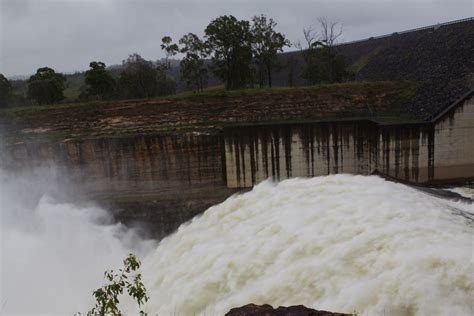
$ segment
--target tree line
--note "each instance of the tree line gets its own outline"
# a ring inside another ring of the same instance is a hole
[[[154,62],[146,60],[138,54],[132,54],[122,62],[123,70],[115,77],[102,61],[91,61],[84,77],[85,84],[79,96],[79,100],[102,100],[148,98],[173,94],[176,92],[176,80],[170,75],[171,59],[178,55],[182,56],[179,66],[181,80],[187,88],[199,93],[205,89],[211,72],[224,83],[226,89],[240,89],[248,87],[272,87],[274,73],[285,68],[288,74],[287,85],[292,86],[298,61],[290,58],[283,63],[278,56],[285,48],[293,45],[284,35],[276,30],[277,23],[273,19],[263,15],[254,16],[250,21],[238,19],[231,15],[224,15],[212,20],[205,29],[203,39],[193,33],[184,34],[176,43],[169,35],[161,39],[161,48],[166,54],[164,61]],[[319,18],[319,31],[310,27],[303,30],[304,42],[293,43],[301,52],[304,63],[301,74],[307,85],[337,82],[350,79],[351,75],[346,70],[344,59],[335,51],[334,46],[342,31],[338,24]],[[41,67],[27,82],[27,98],[38,104],[50,104],[57,103],[64,99],[63,93],[66,85],[66,77],[48,67]],[[0,73],[0,106],[7,106],[13,98],[12,84]]]

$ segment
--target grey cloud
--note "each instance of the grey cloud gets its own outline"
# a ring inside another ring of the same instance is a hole
[[[318,16],[325,16],[332,20],[339,20],[344,25],[344,40],[353,40],[466,17],[473,15],[473,4],[471,0],[425,0],[417,1],[401,0],[397,1],[383,0],[339,0],[273,1],[267,0],[201,1],[99,0],[0,0],[0,37],[1,52],[0,59],[0,72],[9,76],[31,74],[40,66],[50,66],[59,71],[69,72],[86,69],[90,60],[101,60],[109,64],[120,63],[129,53],[136,52],[149,59],[157,59],[163,56],[160,47],[160,39],[165,35],[169,35],[176,39],[189,31],[202,35],[204,28],[211,19],[223,14],[232,14],[239,18],[250,19],[253,15],[263,13],[274,18],[278,23],[278,29],[286,35],[291,41],[299,40],[302,28],[315,23]]]

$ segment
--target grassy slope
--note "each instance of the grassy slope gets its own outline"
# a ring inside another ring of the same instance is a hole
[[[351,82],[335,84],[295,88],[285,87],[260,89],[256,88],[231,91],[227,91],[221,87],[210,88],[199,94],[191,92],[183,92],[172,96],[157,98],[150,100],[110,101],[96,102],[63,104],[28,107],[7,108],[0,111],[0,123],[10,127],[13,132],[12,136],[16,139],[25,139],[37,137],[36,133],[23,133],[19,135],[17,127],[37,127],[38,120],[55,121],[54,117],[60,117],[65,114],[69,120],[84,121],[89,120],[96,114],[112,111],[116,108],[145,102],[176,101],[178,107],[182,101],[199,104],[203,102],[220,104],[227,101],[251,99],[258,102],[261,96],[262,103],[269,102],[273,99],[290,98],[295,94],[301,94],[305,97],[317,99],[321,96],[327,98],[345,100],[351,102],[352,98],[363,95],[368,108],[356,108],[339,112],[330,113],[315,120],[320,121],[350,119],[369,119],[386,123],[418,122],[419,120],[405,109],[405,104],[414,94],[416,90],[416,84],[405,81],[399,82]],[[177,125],[157,124],[144,132],[151,132],[188,131],[208,127],[224,126],[237,123],[231,123],[224,120],[215,120],[211,121],[201,120]],[[285,117],[278,119],[241,120],[236,124],[254,124],[263,123],[298,122],[315,121],[314,118],[301,117]],[[369,112],[371,104],[376,95],[383,95],[385,101],[390,103],[390,110],[379,111],[375,114]],[[65,137],[72,137],[60,129],[41,134],[41,137],[47,137],[51,140],[58,140]],[[107,137],[138,132],[131,129],[125,130],[115,129],[102,135]],[[78,136],[98,136],[84,128]]]

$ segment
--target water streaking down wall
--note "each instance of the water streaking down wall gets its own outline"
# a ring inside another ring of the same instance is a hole
[[[228,187],[249,187],[269,177],[280,180],[295,177],[303,177],[342,173],[363,174],[370,174],[377,171],[396,178],[416,182],[424,182],[433,181],[434,164],[432,159],[434,147],[434,131],[430,125],[406,125],[382,126],[370,121],[363,121],[352,122],[345,121],[324,123],[262,126],[229,129],[226,138],[226,178]]]
[[[226,178],[228,187],[249,187],[269,177],[280,180],[288,178],[323,175],[340,173],[369,174],[378,172],[396,179],[418,183],[430,183],[469,180],[474,180],[474,143],[471,138],[474,134],[474,98],[470,98],[464,104],[453,109],[437,121],[423,124],[397,124],[383,125],[370,121],[353,121],[325,122],[309,124],[264,125],[227,128],[225,136]]]
[[[162,241],[156,251],[144,259],[144,278],[151,294],[149,312],[165,315],[222,315],[231,308],[252,302],[257,304],[268,303],[274,306],[300,304],[315,308],[342,312],[375,315],[472,315],[474,308],[472,298],[474,294],[473,235],[474,205],[444,200],[399,184],[389,182],[377,177],[335,175],[308,179],[290,179],[277,184],[267,181],[258,185],[250,192],[231,197],[223,203],[210,208],[205,213],[179,228],[177,232]]]

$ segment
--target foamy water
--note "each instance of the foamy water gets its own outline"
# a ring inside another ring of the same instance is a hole
[[[448,190],[459,194],[464,197],[470,198],[470,199],[474,200],[474,188],[466,187],[454,187],[456,188],[452,188],[448,189]]]
[[[267,181],[258,185],[250,192],[230,198],[222,204],[213,207],[166,239],[144,260],[144,280],[152,297],[147,310],[162,315],[222,315],[231,308],[249,303],[280,305],[304,304],[314,308],[342,312],[357,312],[364,315],[472,315],[474,291],[474,246],[472,217],[474,205],[440,199],[399,184],[388,182],[376,177],[337,175],[307,179],[294,179],[275,184]]]

